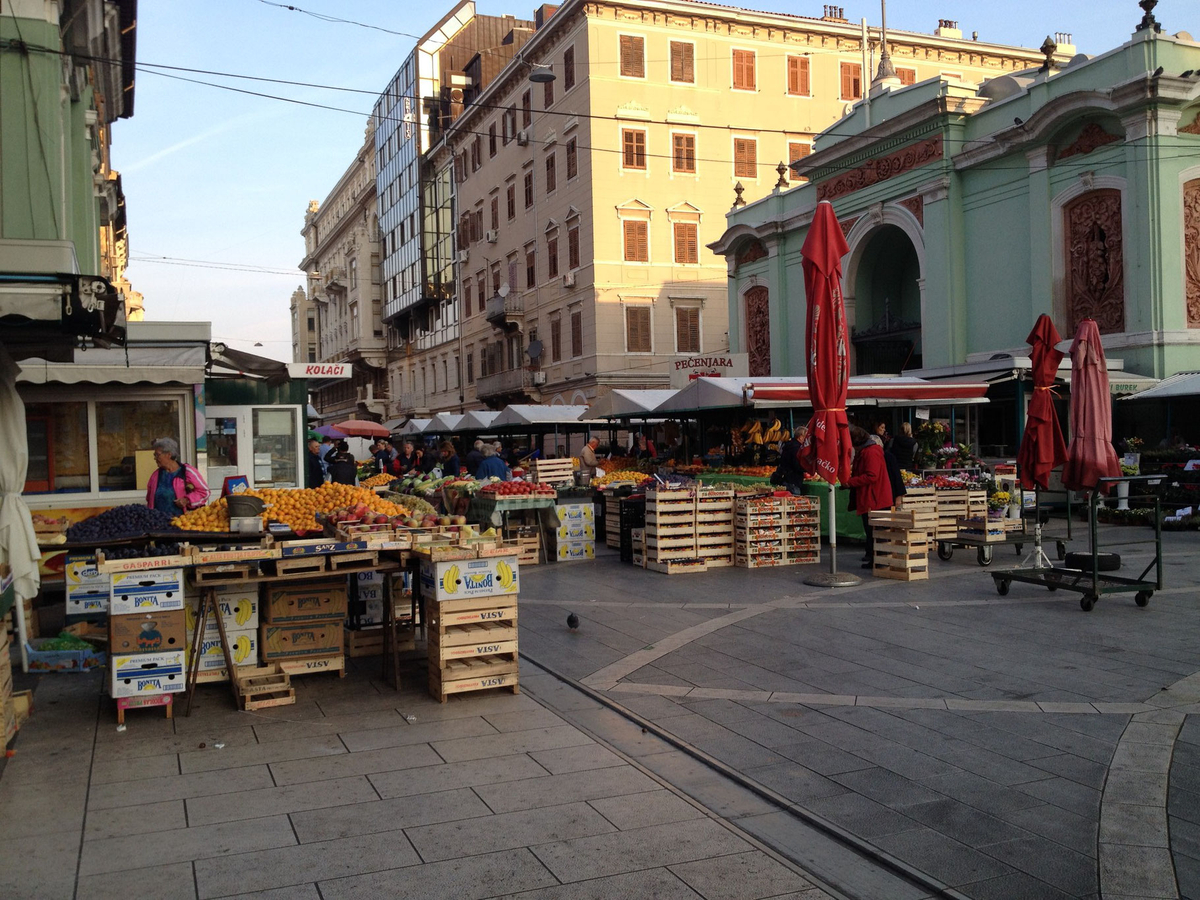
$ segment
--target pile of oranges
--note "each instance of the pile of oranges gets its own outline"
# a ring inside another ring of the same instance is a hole
[[[283,523],[296,532],[321,530],[322,526],[316,519],[316,513],[328,514],[340,508],[362,504],[375,513],[390,516],[409,516],[412,512],[405,507],[379,497],[374,491],[354,486],[328,482],[315,489],[273,489],[265,488],[247,491],[245,495],[260,498],[268,508],[263,515],[267,520]],[[225,532],[229,531],[229,515],[225,499],[221,498],[206,506],[186,513],[174,519],[172,523],[182,529],[192,531]]]
[[[359,487],[370,488],[382,485],[388,484],[396,478],[388,473],[380,473],[364,480],[360,480]]]

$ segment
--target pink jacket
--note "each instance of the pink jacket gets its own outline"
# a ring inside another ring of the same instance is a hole
[[[195,467],[181,462],[183,477],[175,477],[173,486],[177,499],[186,498],[187,504],[187,509],[193,509],[207,504],[209,491],[206,481]],[[153,508],[155,495],[161,470],[157,467],[149,478],[147,490],[147,506]]]

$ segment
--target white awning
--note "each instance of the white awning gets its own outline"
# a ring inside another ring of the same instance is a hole
[[[432,434],[440,434],[453,432],[460,421],[464,418],[463,414],[450,413],[444,412],[435,415],[429,422],[423,433]]]
[[[517,428],[537,425],[560,426],[586,424],[581,417],[588,413],[589,407],[584,405],[527,405],[519,404],[506,407],[490,426],[497,429],[506,427]]]
[[[425,418],[423,419],[411,419],[395,433],[402,436],[414,435],[418,435],[422,434],[430,423],[431,419]]]
[[[194,385],[204,383],[206,355],[204,347],[192,346],[188,347],[133,347],[127,348],[94,349],[83,352],[77,351],[75,363],[56,363],[38,359],[23,360],[17,382],[29,384],[183,384]]]
[[[488,410],[475,410],[465,414],[455,430],[459,432],[482,431],[491,428],[495,421],[500,415],[500,411]]]
[[[1200,372],[1185,372],[1173,375],[1142,391],[1120,398],[1126,400],[1167,400],[1200,395]],[[1110,386],[1111,388],[1114,373],[1110,373]]]
[[[644,417],[678,393],[674,390],[636,390],[614,389],[592,406],[589,412],[592,418]]]

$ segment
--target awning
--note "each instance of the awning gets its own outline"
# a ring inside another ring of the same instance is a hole
[[[1161,381],[1152,377],[1120,370],[1109,369],[1107,373],[1109,384],[1109,394],[1118,397],[1125,397],[1133,395],[1139,395],[1159,385]],[[1069,385],[1071,381],[1070,372],[1064,373],[1060,371],[1058,377]]]
[[[407,420],[406,418],[402,417],[383,422],[384,427],[388,429],[391,433],[396,433],[398,430]]]
[[[394,433],[401,436],[418,435],[422,434],[430,423],[431,419],[426,418],[422,419],[411,419]]]
[[[500,415],[500,411],[488,410],[475,410],[465,414],[455,430],[459,432],[476,432],[490,429]]]
[[[677,390],[634,390],[614,389],[589,409],[592,418],[607,418],[646,417],[660,405],[675,395]]]
[[[1183,372],[1168,377],[1144,390],[1121,397],[1124,400],[1167,400],[1200,395],[1200,372]],[[1116,373],[1109,372],[1111,390],[1114,386],[1112,382]]]
[[[582,416],[588,413],[589,407],[584,405],[525,405],[519,404],[507,406],[492,423],[491,427],[496,429],[509,428],[513,430],[531,426],[554,426],[558,427],[585,424],[589,423],[582,421]]]
[[[463,414],[449,413],[444,412],[435,415],[429,422],[423,432],[427,434],[441,434],[453,432],[460,421],[464,418]]]
[[[206,353],[202,346],[184,347],[134,347],[90,350],[84,352],[76,351],[76,363],[57,363],[39,359],[21,360],[17,383],[36,384],[185,384],[189,385],[202,384],[205,379]]]
[[[886,407],[918,405],[939,406],[986,403],[987,382],[967,381],[946,381],[932,382],[917,378],[901,376],[894,377],[852,376],[849,381],[847,404]],[[766,384],[753,380],[745,388],[747,402],[756,407],[768,407],[784,405],[811,405],[807,382],[794,381],[789,384],[772,383]]]

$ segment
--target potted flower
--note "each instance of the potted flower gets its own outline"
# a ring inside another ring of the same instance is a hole
[[[1129,482],[1125,481],[1116,482],[1116,495],[1118,499],[1117,509],[1122,510],[1128,510]],[[1126,454],[1126,460],[1121,463],[1121,474],[1126,477],[1139,475],[1139,466],[1136,464],[1130,464],[1128,461],[1130,454]]]
[[[998,490],[989,496],[988,500],[989,518],[1002,518],[1011,501],[1011,495],[1009,491]]]

